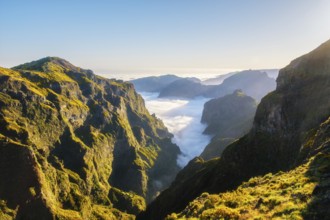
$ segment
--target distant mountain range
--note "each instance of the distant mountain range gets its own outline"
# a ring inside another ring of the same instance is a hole
[[[136,90],[138,91],[149,92],[159,92],[170,84],[177,80],[181,79],[183,78],[173,75],[163,75],[163,76],[156,77],[158,76],[153,76],[136,79],[131,81],[134,85]]]
[[[207,85],[218,85],[222,83],[227,78],[239,72],[240,71],[235,71],[237,72],[233,72],[217,76],[217,77],[212,78],[202,81],[202,84]],[[262,72],[266,72],[269,77],[272,78],[276,79],[278,75],[279,71],[278,69],[264,69],[262,70],[258,70]]]
[[[247,70],[234,73],[230,73],[208,81],[203,82],[195,78],[182,78],[171,75],[166,75],[158,77],[149,77],[137,79],[132,81],[135,87],[138,91],[149,92],[158,92],[160,98],[168,97],[183,98],[194,98],[200,96],[211,98],[215,98],[230,94],[240,88],[243,92],[259,101],[264,96],[271,91],[275,89],[276,85],[275,79],[268,76],[266,72],[257,70]],[[211,85],[215,82],[219,82],[222,84],[216,85]]]

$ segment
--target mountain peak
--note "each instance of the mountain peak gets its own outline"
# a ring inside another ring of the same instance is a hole
[[[330,75],[330,68],[329,64],[330,62],[330,40],[328,40],[312,51],[302,56],[295,59],[287,66],[281,70],[280,69],[279,75],[277,79],[277,88],[291,87],[294,85],[298,85],[301,80],[305,80],[306,78],[316,76],[321,77],[325,77]]]
[[[52,72],[57,71],[61,72],[70,71],[78,71],[81,69],[80,68],[75,66],[66,60],[58,57],[47,57],[34,61],[26,63],[13,67],[13,69],[18,70],[32,70],[39,71]]]

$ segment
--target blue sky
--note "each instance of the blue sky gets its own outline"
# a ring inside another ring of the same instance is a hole
[[[197,72],[205,73],[222,69],[279,68],[284,67],[293,59],[313,49],[330,38],[330,1],[326,0],[177,0],[121,0],[111,1],[59,0],[55,1],[37,0],[0,0],[0,66],[9,67],[47,56],[58,56],[66,59],[78,66],[92,69],[98,72],[133,73],[150,72],[164,73]]]

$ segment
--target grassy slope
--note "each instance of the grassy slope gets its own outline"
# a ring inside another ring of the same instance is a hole
[[[312,193],[317,182],[308,176],[308,163],[289,172],[280,172],[273,175],[271,173],[261,177],[255,177],[239,186],[236,190],[219,194],[212,194],[204,193],[193,201],[179,214],[172,214],[166,219],[187,219],[191,218],[202,219],[285,219],[302,219],[302,215],[307,207],[307,203],[311,201]]]
[[[204,193],[191,202],[184,210],[177,214],[173,213],[167,216],[168,220],[173,219],[328,219],[330,214],[329,206],[330,200],[330,117],[322,123],[321,123],[317,130],[313,131],[309,138],[303,146],[302,151],[309,150],[309,159],[307,159],[299,166],[287,172],[278,172],[274,174],[269,173],[263,176],[253,177],[248,181],[243,183],[235,190],[218,194],[212,194]]]

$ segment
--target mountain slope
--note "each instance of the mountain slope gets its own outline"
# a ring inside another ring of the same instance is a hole
[[[227,74],[220,75],[216,77],[204,80],[203,82],[202,80],[202,84],[207,85],[218,85],[222,83],[223,83],[224,80],[229,77],[235,74],[236,73],[238,72],[231,72],[229,73],[225,73]]]
[[[266,72],[255,70],[245,70],[247,71],[242,71],[235,74],[225,79],[222,84],[215,86],[211,87],[206,93],[202,94],[207,97],[220,97],[229,94],[238,89],[242,90],[246,95],[250,96],[259,101],[267,94],[275,89],[276,83],[274,79],[269,77]]]
[[[203,192],[217,193],[235,189],[243,182],[254,176],[263,175],[270,172],[274,173],[281,170],[285,171],[297,167],[307,159],[312,157],[312,153],[322,149],[323,159],[328,161],[329,132],[325,132],[321,143],[315,141],[314,137],[317,136],[317,132],[330,115],[330,104],[329,100],[330,94],[330,40],[313,51],[291,62],[288,66],[281,70],[277,79],[277,89],[263,98],[257,109],[253,127],[249,133],[236,142],[227,147],[223,153],[221,158],[204,163],[200,162],[196,169],[188,175],[181,175],[187,167],[180,173],[170,187],[158,196],[156,200],[148,206],[147,211],[140,216],[141,219],[161,219],[171,212],[180,212],[195,198]],[[317,169],[325,169],[326,176],[330,176],[328,167],[321,164]],[[326,188],[320,191],[324,192]]]
[[[173,213],[166,219],[184,219],[189,218],[210,219],[250,219],[254,218],[261,219],[272,219],[276,218],[285,219],[328,219],[330,214],[329,206],[330,202],[329,198],[330,192],[330,116],[327,120],[320,124],[319,128],[315,133],[315,135],[308,140],[310,147],[315,150],[310,151],[309,157],[299,166],[287,172],[279,172],[275,174],[270,173],[262,177],[256,177],[252,178],[247,182],[242,184],[234,191],[211,195],[204,193],[189,204],[181,213],[177,214]]]
[[[241,90],[236,90],[235,92],[229,95],[215,99],[213,99],[205,103],[204,106],[201,122],[208,124],[204,132],[204,133],[208,134],[219,135],[222,137],[236,137],[242,133],[237,134],[237,129],[231,129],[231,126],[236,126],[236,124],[242,124],[244,121],[253,119],[257,106],[256,101],[252,97],[246,96]],[[246,132],[252,127],[252,120],[251,122],[251,126]]]
[[[169,184],[177,171],[176,159],[180,149],[170,141],[171,135],[160,120],[149,114],[144,105],[144,101],[135,91],[132,84],[107,79],[94,75],[92,71],[79,68],[60,58],[48,57],[43,59],[15,67],[11,69],[0,68],[0,176],[0,213],[4,216],[16,215],[17,219],[49,219],[53,218],[76,219],[109,219],[134,218],[123,211],[134,214],[144,209],[146,202],[150,201],[157,193]]]
[[[200,80],[196,78],[182,78],[171,83],[165,87],[160,91],[159,97],[161,98],[168,97],[189,98],[193,98],[200,95],[209,88],[207,87],[209,86],[202,85]]]
[[[252,97],[246,96],[241,90],[237,90],[232,94],[226,96],[211,100],[205,103],[204,106],[201,122],[208,124],[204,132],[204,133],[209,134],[214,136],[209,144],[205,148],[201,155],[205,160],[220,156],[225,147],[237,139],[249,132],[252,127],[254,116],[256,111],[257,105],[256,101]]]

